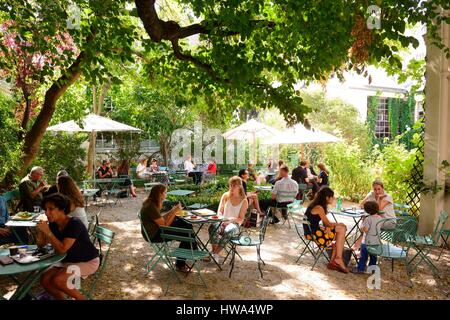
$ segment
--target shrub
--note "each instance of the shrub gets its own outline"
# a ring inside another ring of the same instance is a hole
[[[33,166],[38,165],[44,168],[48,184],[54,184],[55,182],[57,172],[63,168],[68,171],[69,175],[76,181],[80,183],[88,177],[85,168],[84,159],[86,159],[86,150],[80,146],[87,138],[85,134],[72,134],[62,133],[56,135],[46,134],[42,140],[40,150],[38,155],[32,164]]]
[[[408,151],[405,146],[405,145],[399,142],[399,138],[397,138],[382,149],[376,159],[376,166],[380,175],[381,180],[384,182],[386,191],[393,197],[395,202],[406,203],[408,186],[407,181],[410,177],[414,165],[416,149]]]
[[[330,169],[330,186],[335,190],[337,194],[350,200],[358,202],[365,197],[371,187],[371,183],[374,177],[373,173],[371,171],[371,166],[369,161],[364,161],[364,157],[362,151],[357,143],[348,144],[344,142],[339,143],[330,144],[325,147],[324,160]]]

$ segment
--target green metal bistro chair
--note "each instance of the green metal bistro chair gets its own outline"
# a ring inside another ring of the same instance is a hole
[[[260,253],[260,248],[263,243],[265,236],[267,226],[271,218],[268,213],[266,214],[259,228],[258,236],[253,236],[249,234],[244,230],[242,229],[241,233],[237,236],[231,239],[230,240],[231,259],[230,262],[231,266],[229,276],[231,279],[231,275],[234,268],[235,258],[236,255],[239,255],[237,251],[237,247],[241,246],[250,247],[256,247],[258,266],[259,271],[262,279],[263,275],[261,268],[261,261],[265,266],[265,262],[262,259]]]
[[[290,204],[294,203],[295,200],[296,202],[296,198],[298,191],[293,191],[279,190],[277,194],[277,199],[282,199],[287,201],[279,202],[277,200],[275,207],[271,207],[275,209],[275,211],[280,210],[282,212],[283,224],[287,221],[290,229],[289,212],[287,206],[285,207],[280,207],[280,203],[283,203],[290,202]],[[283,214],[284,210],[285,214]]]
[[[417,227],[417,221],[409,219],[391,218],[385,218],[377,222],[377,231],[376,235],[378,238],[378,243],[366,243],[367,250],[369,254],[375,255],[381,258],[386,258],[391,260],[392,272],[394,269],[394,260],[404,260],[406,265],[406,270],[411,287],[412,285],[410,277],[412,272],[408,258],[410,247],[407,242],[402,241],[402,236],[400,236],[403,230],[409,233]],[[385,240],[378,231],[383,224],[388,221],[396,221],[396,227],[398,232],[393,238]]]
[[[308,199],[308,195],[312,192],[312,188],[309,187],[308,184],[303,184],[299,183],[298,185],[299,189],[299,193],[300,191],[302,195],[302,199],[301,199],[303,203]]]
[[[165,226],[161,226],[161,238],[164,240],[163,245],[163,251],[165,256],[170,259],[182,259],[194,262],[190,269],[195,268],[199,278],[204,287],[207,287],[206,283],[201,275],[201,272],[197,262],[209,257],[209,253],[205,250],[197,249],[192,248],[194,243],[195,243],[194,230],[188,229]],[[173,245],[173,241],[187,242],[190,244],[190,248],[180,248]],[[169,262],[169,266],[173,276],[180,282],[181,282],[172,263]],[[170,284],[169,282],[165,293],[167,293]]]
[[[301,247],[303,243],[304,247],[303,250],[300,254],[296,261],[296,263],[305,255],[309,252],[314,259],[314,264],[311,270],[312,270],[319,259],[321,255],[320,249],[315,243],[312,238],[305,236],[305,228],[310,228],[310,223],[304,215],[302,211],[298,211],[293,213],[292,214],[295,228],[298,236],[299,236],[300,242],[297,248]],[[328,258],[325,254],[324,257]],[[323,255],[325,253],[322,251]]]
[[[170,262],[164,253],[163,243],[154,242],[150,241],[150,239],[146,230],[143,225],[142,220],[140,215],[139,211],[137,215],[140,221],[141,229],[144,233],[146,242],[150,245],[151,248],[154,253],[150,258],[146,264],[145,267],[147,271],[145,275],[148,275],[156,266],[161,259],[171,268],[170,263]]]
[[[450,248],[450,244],[449,244],[448,240],[450,236],[450,229],[445,229],[440,232],[440,236],[442,240],[442,248],[439,255],[437,259],[438,262],[445,248]]]
[[[428,256],[433,248],[438,246],[439,237],[444,228],[445,223],[448,218],[448,213],[442,210],[439,216],[438,221],[436,225],[432,234],[424,236],[414,235],[407,237],[408,242],[417,252],[415,256],[410,260],[410,264],[412,264],[412,272],[419,266],[421,262],[425,262],[430,268],[434,272],[432,273],[440,279],[439,271]],[[413,262],[417,257],[419,260],[417,263],[413,264]]]
[[[97,226],[95,230],[95,237],[93,243],[98,246],[100,262],[100,266],[93,276],[92,274],[93,279],[91,283],[88,291],[82,290],[83,293],[90,299],[92,299],[92,294],[95,290],[97,282],[101,277],[103,273],[109,255],[113,240],[114,236],[114,232],[106,228],[99,226]]]
[[[394,211],[397,217],[411,216],[410,212],[409,211],[411,208],[411,206],[404,204],[394,203]]]
[[[287,205],[287,214],[289,219],[289,215],[291,216],[292,220],[294,220],[293,217],[294,214],[304,213],[303,212],[304,209],[302,205],[303,201],[301,200],[294,200],[293,202]],[[294,222],[295,224],[295,221]]]

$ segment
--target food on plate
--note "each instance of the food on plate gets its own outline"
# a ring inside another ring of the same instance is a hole
[[[181,211],[176,214],[178,217],[186,217],[188,214],[189,213],[185,211]]]
[[[34,214],[30,212],[20,212],[16,214],[17,217],[24,218],[28,218],[32,216]]]
[[[220,219],[220,217],[216,215],[214,216],[212,216],[211,219]]]
[[[15,215],[11,217],[11,219],[16,220],[28,220],[33,218],[34,216],[34,214],[30,212],[20,212]]]
[[[189,218],[191,219],[198,219],[198,216],[194,215]]]

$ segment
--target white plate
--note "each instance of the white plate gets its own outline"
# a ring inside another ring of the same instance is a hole
[[[209,209],[203,208],[204,209],[199,209],[193,210],[191,211],[201,216],[211,216],[216,215],[216,212],[213,211]]]

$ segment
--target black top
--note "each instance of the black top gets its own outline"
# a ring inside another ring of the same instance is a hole
[[[329,184],[328,174],[324,171],[321,171],[319,175],[319,178],[321,178],[321,181],[320,186],[328,186]]]
[[[71,262],[75,263],[80,262],[86,262],[91,260],[99,256],[98,250],[95,247],[90,240],[88,232],[86,228],[82,222],[77,218],[70,218],[69,221],[65,227],[64,230],[60,231],[56,223],[50,223],[49,227],[51,231],[56,238],[61,241],[65,238],[69,238],[76,239],[74,243],[68,250],[66,253],[66,257],[61,262]]]
[[[303,224],[304,234],[307,235],[313,233],[317,230],[319,229],[319,224],[321,220],[319,215],[315,215],[311,212],[313,208],[314,207],[309,206],[306,210],[305,215],[310,224],[309,226],[305,224]]]
[[[245,181],[242,181],[243,187],[245,194],[247,194],[247,185]]]
[[[98,168],[97,171],[97,176],[100,178],[99,172],[101,172],[102,176],[103,176],[111,170],[109,169],[111,168],[107,167],[104,169],[102,166]],[[103,177],[106,178],[111,178],[111,174],[109,177],[107,176],[108,177]]]
[[[301,168],[303,167],[299,166],[292,171],[292,174],[291,178],[295,181],[300,184],[306,184],[307,172],[306,168]]]

